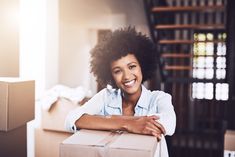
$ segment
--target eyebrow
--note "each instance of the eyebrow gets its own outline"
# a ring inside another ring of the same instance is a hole
[[[134,64],[132,63],[136,64],[138,63],[134,61],[129,63],[126,65]]]
[[[126,65],[136,64],[138,63],[134,61],[129,63]],[[113,68],[110,70],[114,70],[119,68],[121,67],[117,66]]]
[[[115,67],[110,70],[120,69],[119,68],[121,67]]]

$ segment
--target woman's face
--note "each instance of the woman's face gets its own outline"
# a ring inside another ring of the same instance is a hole
[[[129,54],[115,61],[111,62],[111,72],[114,80],[118,88],[119,88],[125,93],[123,94],[132,95],[141,92],[142,74],[141,68],[139,63],[135,56],[133,54]]]

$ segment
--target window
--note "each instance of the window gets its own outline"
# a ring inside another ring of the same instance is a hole
[[[225,43],[226,37],[226,33],[213,33],[208,32],[204,33],[194,33],[193,57],[193,69],[192,74],[193,78],[200,80],[200,81],[192,83],[192,97],[196,99],[207,99],[212,100],[210,99],[223,100],[228,100],[228,92],[229,87],[227,83],[225,83],[226,73],[226,47]]]

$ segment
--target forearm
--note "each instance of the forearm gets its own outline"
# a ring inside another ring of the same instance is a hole
[[[75,123],[75,124],[78,128],[87,129],[104,130],[123,130],[128,131],[127,128],[127,127],[133,120],[138,118],[139,117],[123,116],[115,116],[117,115],[109,116],[105,116],[93,115],[83,114]]]
[[[159,139],[161,139],[161,134],[165,134],[165,130],[163,126],[155,121],[159,118],[156,116],[138,116],[140,117],[134,116],[125,116],[119,115],[121,116],[116,115],[110,116],[102,116],[83,114],[75,123],[76,127],[79,128],[85,129],[104,130],[111,130],[111,131],[115,130],[120,130],[127,131],[132,133],[143,134],[153,135]]]

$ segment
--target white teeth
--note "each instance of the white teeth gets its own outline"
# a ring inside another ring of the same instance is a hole
[[[134,80],[124,83],[124,85],[129,86],[133,84],[134,84],[135,80]]]

